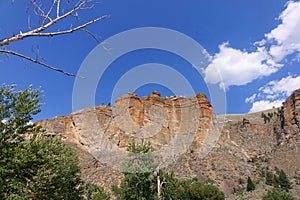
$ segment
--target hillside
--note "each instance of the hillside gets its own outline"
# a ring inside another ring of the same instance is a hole
[[[132,140],[140,141],[144,140],[152,143],[155,149],[154,156],[162,168],[175,172],[178,177],[197,177],[201,179],[213,179],[229,198],[236,198],[230,194],[246,187],[248,176],[255,180],[263,180],[261,174],[268,170],[274,171],[276,167],[285,171],[294,183],[292,193],[300,199],[300,188],[294,177],[300,176],[300,89],[297,89],[286,101],[281,108],[272,109],[257,113],[233,115],[224,115],[216,116],[208,99],[202,93],[189,98],[181,97],[161,97],[157,91],[146,97],[138,98],[136,94],[130,93],[117,100],[113,106],[98,106],[81,110],[66,116],[62,116],[47,120],[37,122],[43,126],[48,134],[60,134],[66,143],[74,147],[79,156],[82,169],[82,176],[86,179],[109,189],[113,184],[119,184],[122,177],[122,163],[126,157],[125,146]],[[267,187],[261,181],[256,192],[245,199],[256,199],[261,197]],[[262,118],[262,114],[272,113],[267,121]]]

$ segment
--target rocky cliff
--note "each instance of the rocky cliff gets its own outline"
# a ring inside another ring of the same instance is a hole
[[[274,113],[266,123],[262,117],[262,112],[242,115],[231,115],[215,116],[211,104],[203,93],[188,98],[182,97],[161,97],[157,91],[148,96],[140,98],[134,93],[130,93],[117,100],[113,106],[98,106],[81,110],[66,116],[57,117],[53,119],[40,121],[37,123],[45,128],[48,134],[60,134],[67,143],[72,146],[78,153],[83,171],[82,172],[84,178],[107,188],[119,183],[122,177],[122,164],[126,156],[126,146],[129,141],[150,141],[154,148],[156,162],[167,170],[174,170],[179,177],[188,177],[195,176],[201,179],[212,178],[226,194],[233,193],[236,189],[245,187],[247,176],[258,179],[262,171],[267,167],[277,167],[285,170],[292,177],[300,174],[300,154],[299,150],[300,144],[300,88],[288,98],[281,108],[264,111],[263,113]]]
[[[158,92],[153,92],[150,96],[139,98],[135,93],[130,93],[117,100],[113,106],[100,106],[89,108],[75,112],[67,116],[63,116],[48,120],[39,121],[38,123],[50,134],[58,134],[62,136],[67,143],[75,147],[79,155],[83,171],[83,176],[105,187],[109,187],[114,184],[118,184],[121,178],[122,165],[126,155],[126,146],[131,140],[150,142],[154,148],[156,161],[161,167],[166,167],[175,162],[181,155],[187,151],[191,151],[195,154],[205,155],[213,146],[219,135],[217,122],[210,103],[204,94],[199,94],[189,98],[181,97],[166,97],[162,98]]]

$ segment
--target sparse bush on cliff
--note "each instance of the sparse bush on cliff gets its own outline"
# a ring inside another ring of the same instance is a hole
[[[265,119],[264,120],[264,123],[270,122],[270,120],[271,120],[273,116],[279,116],[277,112],[273,111],[275,112],[270,112],[266,114],[262,112],[261,114],[261,118]]]
[[[247,182],[247,191],[250,191],[255,190],[255,185],[251,179],[252,178],[248,177]]]
[[[278,188],[274,188],[270,189],[263,197],[262,200],[296,200],[296,198],[294,197],[289,193],[285,191]]]
[[[278,184],[280,188],[286,191],[287,191],[292,188],[291,185],[290,181],[289,181],[287,176],[285,172],[282,170],[280,170],[278,177]]]
[[[265,178],[266,176],[266,184],[269,185],[274,185],[275,181],[274,180],[274,176],[271,172],[267,171],[266,174]]]
[[[292,188],[291,185],[291,184],[286,174],[283,170],[278,170],[278,175],[272,173],[268,171],[266,173],[266,184],[269,185],[273,186],[277,188],[280,188],[286,191],[287,191]]]

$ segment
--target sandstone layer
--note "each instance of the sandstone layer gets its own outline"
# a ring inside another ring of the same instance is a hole
[[[105,106],[103,105],[85,109],[75,112],[67,116],[62,116],[52,119],[37,122],[45,129],[48,134],[58,134],[62,136],[66,143],[70,144],[77,150],[80,159],[84,177],[106,188],[119,183],[123,164],[127,156],[126,147],[130,141],[143,142],[150,142],[154,148],[154,152],[155,162],[161,167],[167,167],[175,162],[186,152],[192,152],[203,157],[208,153],[218,139],[220,133],[218,127],[212,107],[205,94],[198,94],[189,98],[181,97],[161,97],[158,92],[154,92],[146,97],[138,98],[137,94],[131,93],[123,96],[117,100],[113,106]]]
[[[201,179],[213,179],[222,190],[228,195],[241,188],[245,188],[248,175],[256,181],[267,168],[271,170],[276,167],[285,170],[290,177],[300,176],[300,89],[294,92],[284,103],[282,107],[255,113],[240,115],[229,115],[215,116],[212,106],[204,94],[199,94],[189,98],[181,97],[161,97],[157,91],[148,96],[140,98],[135,93],[130,93],[117,100],[113,106],[98,106],[77,111],[67,116],[63,116],[48,120],[39,121],[38,124],[43,126],[48,134],[60,134],[65,142],[73,147],[79,155],[82,172],[84,178],[108,189],[115,184],[119,184],[122,177],[122,164],[127,155],[126,147],[130,141],[150,141],[154,148],[156,162],[167,170],[175,172],[178,177],[197,177]],[[262,113],[267,114],[272,113],[272,117],[266,122],[262,117]],[[293,189],[295,196],[299,195],[300,188]]]

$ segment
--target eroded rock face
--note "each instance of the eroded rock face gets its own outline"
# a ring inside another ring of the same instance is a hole
[[[261,116],[262,112],[240,115],[215,116],[211,105],[205,95],[199,94],[189,98],[181,97],[161,97],[157,91],[148,96],[140,98],[134,93],[130,93],[117,100],[113,106],[100,106],[89,108],[75,112],[67,116],[58,117],[53,119],[37,122],[44,127],[48,133],[60,134],[68,144],[72,145],[79,155],[83,177],[108,189],[114,184],[119,184],[122,177],[122,160],[126,155],[126,145],[134,138],[137,142],[143,140],[150,141],[155,149],[157,161],[168,171],[172,170],[180,177],[197,177],[201,179],[212,178],[226,194],[234,193],[234,189],[245,188],[247,177],[250,176],[253,180],[258,179],[263,170],[267,167],[272,168],[277,167],[284,170],[291,177],[300,174],[300,88],[287,99],[282,108],[263,111],[265,113],[276,113],[267,124]]]
[[[277,140],[277,145],[272,155],[272,159],[270,163],[273,167],[276,166],[280,166],[290,177],[299,176],[300,174],[300,111],[300,88],[299,90],[294,91],[292,95],[284,102],[282,107],[278,109],[278,115],[275,119],[274,128],[274,134]],[[300,188],[299,191],[298,195],[300,195]]]
[[[111,175],[110,171],[118,171],[122,170],[122,160],[126,155],[126,147],[128,143],[133,140],[138,141],[150,141],[155,150],[156,161],[164,167],[175,162],[181,155],[187,151],[199,154],[206,155],[218,139],[219,133],[212,107],[210,103],[204,94],[198,94],[189,98],[181,97],[166,97],[162,98],[158,92],[153,92],[151,95],[140,98],[134,93],[130,93],[117,100],[113,106],[100,106],[84,109],[73,113],[67,116],[63,116],[48,120],[38,122],[49,133],[61,135],[67,143],[74,145],[79,153],[84,175],[89,178],[92,171],[102,171],[104,175],[107,174]],[[103,186],[109,187],[113,184],[117,184],[119,179],[109,182],[108,181],[102,182],[95,178],[93,181]],[[90,154],[92,160],[86,160],[84,153]]]
[[[281,123],[282,132],[285,134],[285,139],[289,140],[292,138],[298,140],[300,139],[300,89],[298,89],[288,98],[281,109],[282,112]]]

